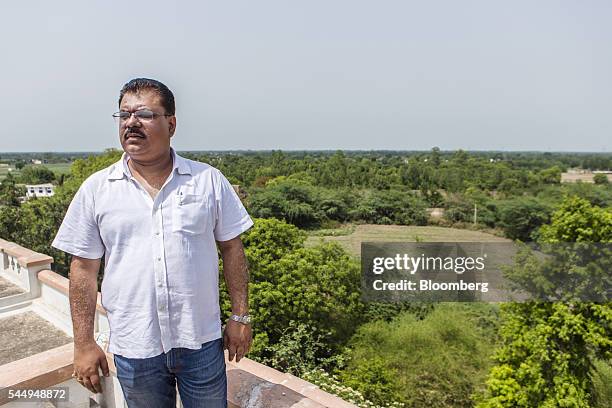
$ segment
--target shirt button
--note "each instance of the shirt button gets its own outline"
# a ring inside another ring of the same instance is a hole
[[[158,256],[157,261],[161,261],[161,257],[159,257]]]
[[[154,235],[159,236],[160,234],[160,232],[158,231],[154,233],[156,234]]]

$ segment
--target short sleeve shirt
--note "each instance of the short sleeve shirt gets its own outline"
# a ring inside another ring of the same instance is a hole
[[[234,238],[251,227],[253,223],[232,186],[219,170],[207,164],[182,158],[172,148],[173,170],[154,200],[132,175],[127,164],[129,157],[125,152],[118,162],[92,175],[84,181],[74,197],[52,245],[58,249],[83,258],[98,259],[104,256],[105,270],[101,288],[101,302],[107,313],[110,328],[109,351],[129,358],[142,358],[153,357],[176,347],[199,349],[201,344],[221,337],[221,326],[219,302],[218,261],[216,241],[226,241]]]

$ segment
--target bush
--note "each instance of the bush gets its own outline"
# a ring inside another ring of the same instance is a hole
[[[493,307],[483,304],[443,304],[438,306],[422,320],[405,311],[390,322],[378,321],[361,326],[349,344],[348,365],[340,374],[343,383],[359,391],[368,399],[375,403],[382,404],[391,400],[391,396],[399,402],[404,402],[409,406],[472,407],[470,396],[482,382],[490,365],[489,356],[495,341],[496,312]]]
[[[487,197],[481,192],[474,192],[469,195],[455,194],[447,199],[445,206],[444,218],[453,223],[468,223],[473,224],[474,220],[474,206],[477,205],[477,223],[491,227],[495,226],[497,219],[497,208],[495,202]]]
[[[400,408],[405,407],[405,404],[399,402],[387,401],[380,404],[376,404],[364,397],[362,393],[342,383],[336,375],[330,374],[321,369],[315,369],[304,373],[302,378],[314,384],[324,391],[335,395],[350,403],[354,404],[362,408]]]
[[[19,198],[26,195],[25,187],[19,186],[17,185],[13,176],[10,172],[6,177],[0,184],[0,206],[19,207],[21,203]]]
[[[348,340],[355,330],[363,311],[363,306],[360,300],[360,267],[338,244],[327,243],[311,248],[300,248],[269,264],[267,278],[251,284],[250,291],[251,309],[255,317],[254,326],[258,331],[265,332],[271,345],[277,342],[292,320],[301,322],[328,334],[330,343],[336,352]]]
[[[284,345],[278,346],[286,349],[293,340],[286,329],[296,322],[317,330],[330,348],[317,351],[316,360],[329,357],[340,349],[353,333],[363,313],[363,305],[360,300],[360,266],[337,244],[328,243],[310,248],[303,248],[305,234],[294,226],[278,220],[255,219],[255,226],[244,234],[243,239],[250,272],[249,297],[250,309],[254,315],[253,326],[255,338],[251,355],[259,359],[272,359],[277,343],[283,341]],[[223,289],[221,293],[222,312],[228,316],[232,307],[222,279]]]
[[[361,220],[369,223],[380,224],[421,225],[427,225],[428,215],[426,209],[427,205],[425,201],[411,193],[393,190],[388,191],[370,191],[364,198],[360,199],[355,209],[351,211],[351,218],[355,220]]]
[[[404,401],[405,399],[401,392],[401,388],[396,380],[396,373],[388,368],[388,362],[378,356],[372,356],[371,358],[362,360],[359,365],[351,365],[350,371],[344,371],[341,377],[343,384],[353,389],[359,390],[363,394],[365,398],[376,403],[381,404],[391,401],[396,402]]]
[[[266,353],[269,357],[262,358],[261,362],[278,370],[300,377],[305,373],[313,370],[322,364],[331,354],[328,337],[330,333],[321,332],[318,328],[304,323],[299,323],[295,321],[290,321],[288,326],[286,327],[277,343],[271,344],[266,348]]]
[[[289,182],[283,182],[255,192],[249,199],[249,209],[251,214],[256,217],[267,218],[273,217],[282,220],[286,221],[302,228],[314,228],[320,225],[324,217],[322,213],[315,208],[317,201],[314,188],[308,185],[302,184],[296,184]]]
[[[602,360],[595,360],[591,375],[593,384],[594,406],[603,408],[612,406],[612,366],[611,362]]]
[[[373,190],[360,194],[353,193],[349,190],[334,190],[318,187],[314,187],[304,182],[295,183],[288,178],[279,178],[264,189],[255,190],[251,195],[248,205],[251,214],[257,217],[268,218],[272,217],[289,222],[301,228],[317,228],[331,221],[345,222],[350,221],[361,221],[369,223],[378,224],[426,225],[428,218],[426,210],[427,202],[413,193],[394,190],[377,191]]]
[[[342,222],[347,222],[350,218],[349,212],[351,208],[354,208],[357,198],[350,190],[335,190],[319,189],[317,198],[316,207],[327,219]]]
[[[44,166],[25,166],[21,171],[20,175],[20,179],[21,183],[26,184],[37,184],[50,183],[55,180],[55,174],[51,170]]]
[[[254,218],[254,226],[240,236],[245,249],[245,254],[250,266],[250,276],[252,282],[257,282],[269,280],[270,274],[274,272],[269,270],[270,264],[280,259],[291,252],[303,247],[306,238],[306,234],[293,225],[273,218],[269,219]]]
[[[612,310],[611,303],[569,302],[542,302],[508,303],[502,306],[503,323],[500,330],[502,344],[495,354],[496,365],[489,374],[486,391],[478,406],[482,408],[495,408],[504,406],[521,407],[590,407],[610,394],[599,389],[598,377],[594,375],[593,368],[599,360],[609,360],[612,355]],[[540,237],[543,243],[572,242],[612,242],[612,211],[608,208],[593,207],[588,201],[571,196],[553,213],[550,225],[542,227]],[[556,293],[556,286],[549,275],[536,264],[524,271],[518,262],[515,267],[506,271],[507,278],[520,284],[522,277],[531,272],[538,281],[537,287],[522,284],[522,289],[532,294],[535,288],[550,297]],[[572,274],[581,271],[570,264],[575,260],[569,258],[570,263],[560,271]],[[599,365],[598,372],[606,377],[610,371]],[[601,261],[609,263],[609,256]]]
[[[606,174],[598,173],[599,174],[595,174],[593,178],[593,182],[596,184],[609,184],[609,180]]]
[[[534,239],[533,234],[538,228],[549,220],[551,210],[549,206],[532,197],[521,197],[516,199],[501,202],[499,206],[499,223],[508,238],[513,239],[517,239],[525,242]]]

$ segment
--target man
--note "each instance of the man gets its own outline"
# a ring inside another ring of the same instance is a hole
[[[155,80],[138,78],[128,82],[119,93],[119,112],[113,115],[119,121],[119,138],[124,152],[120,161],[90,176],[76,193],[52,245],[72,255],[69,296],[74,334],[74,377],[92,392],[102,392],[99,371],[109,376],[105,353],[94,340],[94,318],[100,260],[104,255],[105,269],[101,289],[101,299],[109,320],[110,332],[108,351],[113,353],[119,381],[129,407],[175,407],[177,382],[182,403],[186,407],[225,407],[227,399],[224,348],[228,349],[229,359],[239,361],[249,350],[252,337],[248,313],[248,273],[240,235],[254,224],[227,179],[216,169],[206,164],[181,158],[169,145],[176,128],[174,96],[166,86]],[[221,249],[224,274],[231,299],[232,315],[222,336],[219,303],[217,243]]]

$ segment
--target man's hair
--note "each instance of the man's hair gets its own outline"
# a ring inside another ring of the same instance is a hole
[[[126,93],[137,93],[148,90],[157,92],[161,100],[161,103],[165,110],[165,114],[174,115],[175,113],[175,103],[174,96],[170,89],[165,85],[157,80],[145,78],[135,78],[126,83],[120,91],[119,102],[119,107],[123,98]]]

